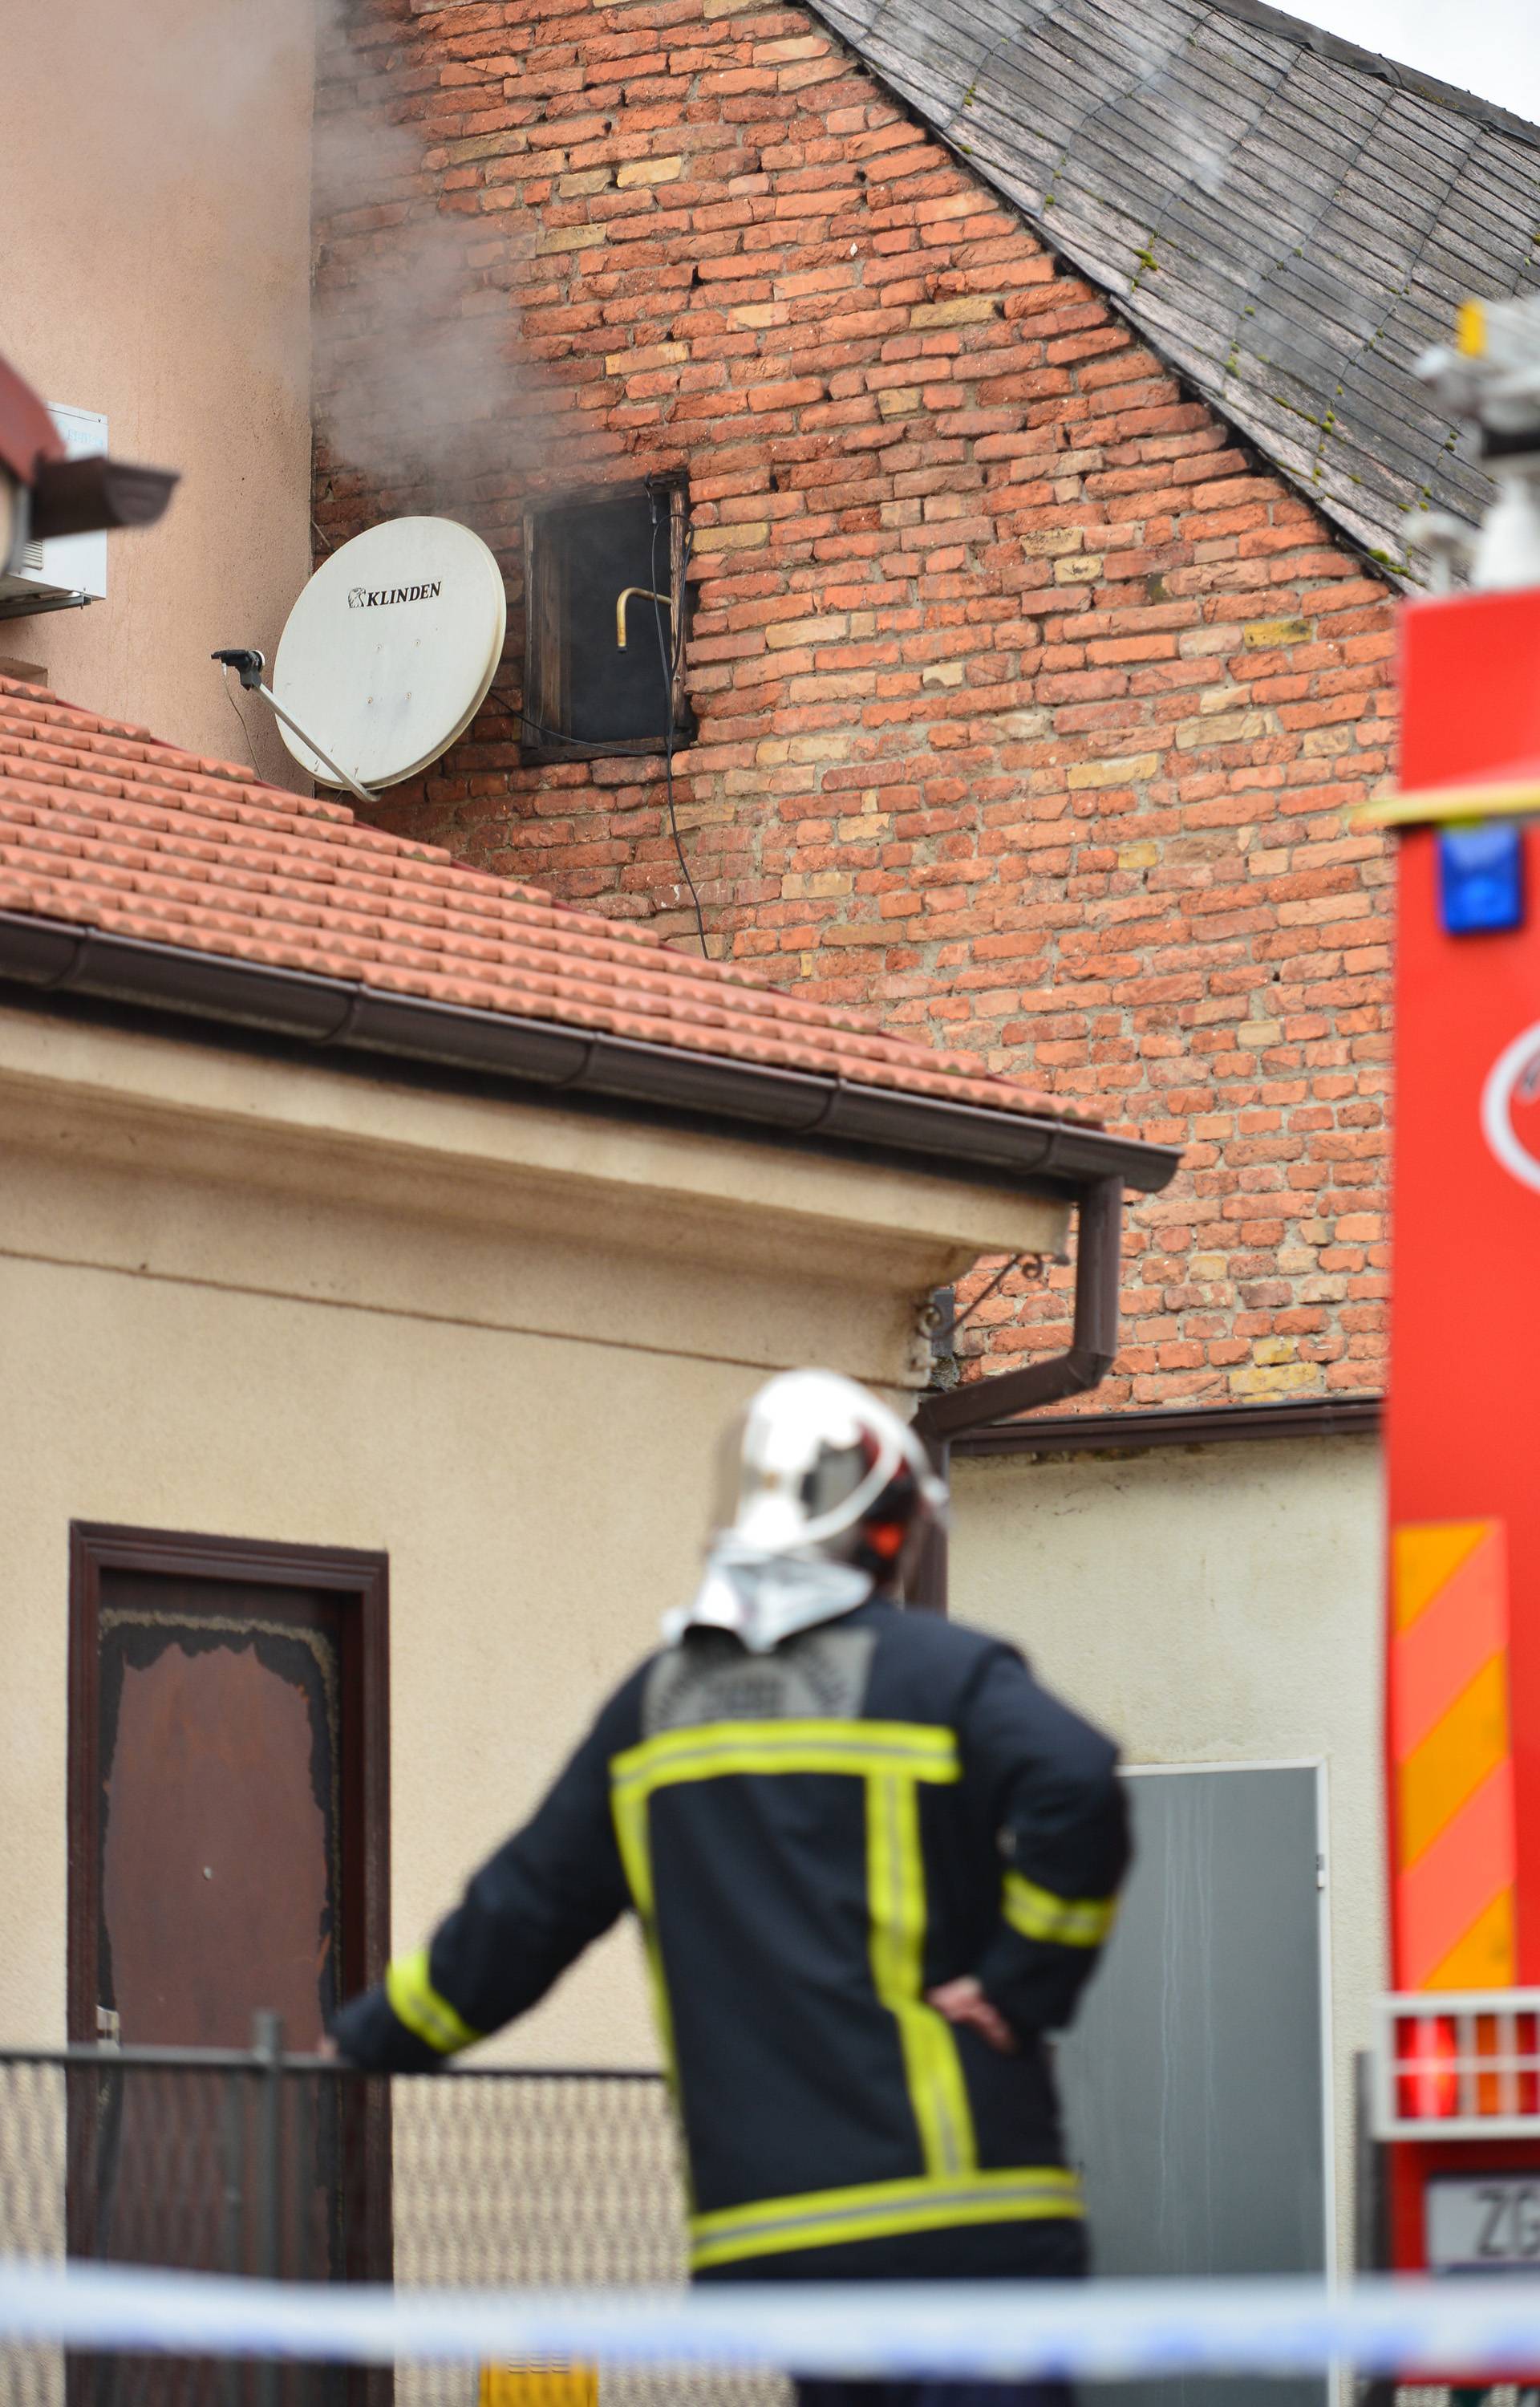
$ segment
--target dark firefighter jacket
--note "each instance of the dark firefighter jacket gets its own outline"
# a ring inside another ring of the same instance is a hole
[[[697,2273],[946,2276],[1077,2269],[1080,2211],[1040,2035],[1067,2023],[1112,1917],[1128,1844],[1112,1745],[1038,1687],[1012,1648],[954,1624],[874,1600],[759,1657],[722,1631],[696,1629],[643,1665],[614,1696],[531,1820],[485,1864],[425,1951],[393,1961],[381,1987],[348,2004],[335,2026],[340,2050],[358,2065],[398,2070],[426,2068],[524,2013],[629,1903],[642,1924],[659,2031],[682,2115],[692,2186],[691,2257]],[[925,2003],[926,1987],[971,1973],[1012,2028],[1021,2052],[1007,2057]]]

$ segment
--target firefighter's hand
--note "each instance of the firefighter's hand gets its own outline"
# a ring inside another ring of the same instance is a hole
[[[1017,2053],[1017,2042],[1007,2022],[984,1994],[980,1982],[968,1975],[938,1986],[926,1993],[926,2001],[949,2022],[976,2030],[991,2047],[1003,2054]]]

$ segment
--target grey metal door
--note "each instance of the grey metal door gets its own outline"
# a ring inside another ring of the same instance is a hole
[[[1328,2229],[1321,1773],[1316,1766],[1197,1767],[1127,1774],[1137,1857],[1115,1934],[1075,2030],[1060,2044],[1059,2065],[1073,2155],[1084,2172],[1096,2272],[1117,2277],[1320,2272],[1327,2261]],[[1097,2386],[1096,2407],[1324,2407],[1325,2383],[1203,2380]]]

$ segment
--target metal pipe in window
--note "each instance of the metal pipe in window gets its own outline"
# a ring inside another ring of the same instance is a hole
[[[672,611],[672,595],[636,586],[621,590],[617,598],[615,609],[617,649],[626,650],[628,643],[625,614],[628,602],[633,598],[646,598],[659,604]]]

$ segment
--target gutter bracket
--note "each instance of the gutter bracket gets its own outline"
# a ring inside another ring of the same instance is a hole
[[[1111,1367],[1117,1352],[1120,1296],[1123,1180],[1115,1175],[1093,1182],[1081,1191],[1079,1212],[1072,1341],[1068,1350],[995,1378],[975,1380],[922,1400],[912,1423],[940,1475],[949,1478],[951,1440],[968,1430],[1010,1419],[1097,1387]],[[909,1603],[942,1613],[947,1610],[947,1550],[945,1531],[934,1531],[916,1574]]]
[[[70,989],[80,971],[96,935],[95,928],[89,925],[75,932],[73,938],[74,948],[66,964],[55,975],[35,982],[40,991],[50,992]]]

